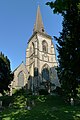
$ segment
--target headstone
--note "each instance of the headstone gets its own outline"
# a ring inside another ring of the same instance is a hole
[[[2,110],[2,101],[0,101],[0,113]]]
[[[74,104],[74,101],[72,97],[70,100],[71,106],[75,105]]]
[[[49,87],[48,92],[50,95],[50,89]]]
[[[29,106],[28,105],[27,110],[31,110],[31,107]]]
[[[0,98],[2,96],[1,92],[0,94]]]
[[[28,98],[26,102],[26,107],[24,107],[28,110],[31,110],[31,102]]]
[[[32,106],[35,106],[34,100],[32,100]]]
[[[11,104],[10,102],[9,107],[12,107],[12,103]]]
[[[35,95],[38,95],[38,92],[36,90]]]
[[[0,108],[2,108],[2,101],[0,101]]]
[[[12,96],[12,87],[11,85],[9,95]]]

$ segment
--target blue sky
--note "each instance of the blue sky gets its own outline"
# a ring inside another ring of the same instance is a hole
[[[53,14],[51,9],[47,6],[44,4],[48,1],[46,0],[12,0],[0,0],[0,51],[2,51],[5,55],[6,57],[7,55],[11,63],[11,68],[12,72],[23,60],[25,62],[26,53],[27,43],[32,34],[35,21],[36,17],[37,7],[39,3],[40,7],[41,13],[42,14],[42,18],[46,32],[53,37],[54,36],[59,36],[59,32],[61,31],[62,27],[61,22],[62,24],[62,17],[59,15],[55,15]],[[55,42],[53,39],[53,43],[55,44]]]

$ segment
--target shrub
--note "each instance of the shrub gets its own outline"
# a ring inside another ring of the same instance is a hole
[[[2,106],[6,107],[10,105],[9,104],[13,102],[13,96],[2,96],[0,99],[2,102]]]
[[[61,88],[57,86],[55,90],[53,91],[59,95],[62,95],[63,93]]]
[[[48,95],[49,94],[47,90],[43,89],[40,89],[39,91],[39,95]]]

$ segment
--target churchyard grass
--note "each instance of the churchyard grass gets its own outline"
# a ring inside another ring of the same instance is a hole
[[[14,97],[14,101],[12,102],[12,106],[10,106],[4,107],[4,108],[0,113],[0,120],[80,120],[80,105],[79,103],[73,106],[70,105],[64,102],[62,97],[58,96],[59,95],[53,96],[49,96],[51,95],[45,96],[33,96],[29,95],[28,97],[30,101],[31,100],[33,99],[35,104],[34,105],[33,107],[31,104],[31,110],[27,110],[25,106],[26,106],[26,102],[25,102],[27,98],[26,99],[25,95],[20,94],[15,96]]]

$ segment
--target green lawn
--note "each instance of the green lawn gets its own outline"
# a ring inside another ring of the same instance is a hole
[[[0,120],[80,120],[80,108],[79,104],[74,106],[70,106],[70,105],[64,103],[64,102],[60,96],[36,96],[35,101],[34,99],[35,103],[35,106],[33,106],[32,105],[31,110],[29,110],[25,109],[25,103],[26,99],[24,95],[16,95],[18,96],[14,97],[13,106],[11,107],[7,107],[1,112],[0,113]],[[32,97],[31,95],[30,98]]]

